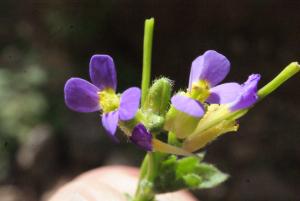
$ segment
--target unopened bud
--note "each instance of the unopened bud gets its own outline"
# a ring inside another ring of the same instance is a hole
[[[168,79],[164,77],[154,81],[153,85],[150,87],[149,92],[146,98],[145,102],[143,106],[143,110],[146,112],[151,112],[155,114],[160,116],[164,116],[168,109],[170,104],[169,103],[171,94],[172,86],[171,80]]]

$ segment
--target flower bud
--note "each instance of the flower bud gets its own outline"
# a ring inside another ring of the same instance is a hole
[[[143,106],[143,110],[146,112],[151,112],[155,114],[160,116],[164,116],[167,111],[169,107],[169,102],[171,94],[172,86],[171,80],[168,79],[164,77],[154,81],[152,86],[150,87],[149,92],[146,98],[145,102]]]
[[[157,132],[161,131],[162,127],[163,129],[164,121],[164,117],[157,115],[153,113],[147,113],[147,116],[146,114],[144,122],[148,129],[152,132]]]

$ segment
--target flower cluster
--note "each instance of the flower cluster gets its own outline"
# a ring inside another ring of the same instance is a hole
[[[149,91],[145,104],[140,106],[141,93],[139,88],[133,87],[126,90],[121,94],[116,93],[116,88],[117,84],[115,67],[112,58],[107,55],[95,55],[91,58],[89,69],[91,83],[80,78],[72,78],[67,81],[64,89],[66,105],[71,109],[78,112],[92,112],[101,111],[102,115],[102,124],[111,138],[116,139],[115,133],[118,126],[132,142],[147,151],[157,151],[182,155],[187,155],[202,148],[221,134],[232,131],[236,131],[238,127],[236,120],[238,118],[246,112],[245,108],[249,108],[258,100],[257,89],[257,85],[260,78],[260,74],[254,74],[250,75],[247,81],[242,84],[232,82],[219,84],[227,75],[230,70],[230,63],[226,57],[216,51],[210,50],[196,58],[192,63],[188,88],[184,91],[179,91],[171,98],[171,90],[172,84],[170,80],[162,78],[155,81]],[[159,135],[167,132],[174,137],[175,140],[166,142],[159,140]]]

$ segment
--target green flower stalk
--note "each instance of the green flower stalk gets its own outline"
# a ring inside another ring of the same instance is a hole
[[[264,99],[264,98],[275,90],[285,82],[293,76],[300,71],[300,66],[298,62],[292,62],[271,81],[258,91],[258,95],[260,100]]]
[[[143,52],[143,62],[142,81],[142,87],[141,85],[142,93],[142,101],[141,99],[142,107],[144,103],[147,95],[150,83],[151,75],[151,70],[152,50],[153,37],[154,27],[154,18],[152,18],[145,21],[144,35]]]
[[[149,152],[146,156],[140,170],[141,171],[139,180],[137,190],[134,197],[132,201],[150,201],[154,200],[155,196],[153,189],[153,183],[155,172],[156,166],[154,158],[154,153]],[[142,85],[141,84],[142,91],[142,98],[141,103],[143,109],[149,89],[151,74],[151,68],[152,46],[153,39],[154,23],[154,17],[145,21],[144,37],[143,54],[143,62]],[[148,99],[147,104],[151,107],[151,100]]]

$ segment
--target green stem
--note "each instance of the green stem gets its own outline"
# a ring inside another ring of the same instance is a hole
[[[148,170],[146,178],[148,181],[153,182],[156,175],[156,167],[155,163],[156,165],[155,157],[153,152],[148,152]]]
[[[147,154],[144,159],[140,168],[139,180],[136,192],[136,198],[137,196],[137,195],[141,194],[142,180],[145,176],[147,174],[148,162],[148,158],[149,160],[148,154]]]
[[[141,99],[142,107],[144,103],[149,89],[151,74],[151,67],[152,47],[153,38],[154,22],[154,18],[150,18],[145,21],[144,34],[143,53],[143,63],[142,82],[141,86],[142,92],[142,97]]]
[[[148,152],[143,161],[140,171],[140,175],[138,184],[136,192],[133,201],[154,201],[155,195],[153,188],[153,184],[155,177],[157,173],[157,162],[155,158],[155,153]],[[145,21],[144,35],[143,54],[143,63],[142,82],[141,87],[142,93],[141,102],[142,108],[144,104],[149,90],[150,81],[151,77],[151,67],[152,45],[153,39],[154,21],[154,17]]]
[[[300,71],[300,65],[296,62],[292,62],[271,81],[258,91],[258,95],[260,99],[261,100],[275,90],[287,80]]]
[[[153,188],[153,184],[155,177],[157,173],[157,163],[155,157],[155,153],[151,152],[148,152],[142,164],[140,171],[140,176],[137,189],[134,197],[132,201],[153,201],[155,197],[155,193]]]
[[[176,146],[180,146],[180,143],[177,138],[175,134],[176,133],[170,132],[168,132],[168,141],[167,139],[168,144]]]

